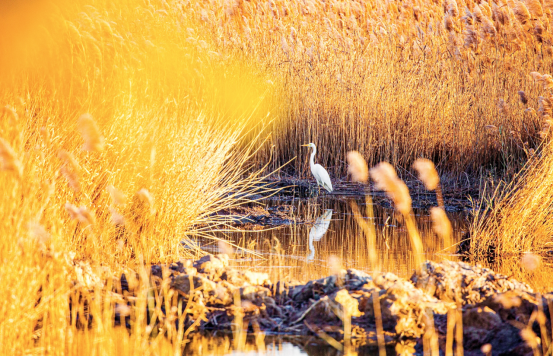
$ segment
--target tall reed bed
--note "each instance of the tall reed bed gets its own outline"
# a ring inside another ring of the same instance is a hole
[[[146,304],[151,302],[150,277],[142,277],[139,286],[142,293],[129,315],[133,334],[114,329],[115,288],[106,287],[102,281],[72,284],[82,273],[78,262],[91,261],[93,273],[100,264],[120,273],[122,265],[137,270],[148,263],[173,261],[199,253],[182,248],[180,242],[193,235],[208,235],[217,222],[213,213],[248,200],[248,192],[260,177],[255,169],[246,177],[247,161],[255,151],[253,129],[259,133],[269,120],[270,102],[266,99],[273,89],[262,77],[252,75],[246,66],[215,53],[209,43],[202,41],[193,22],[163,1],[38,1],[32,10],[25,4],[13,3],[1,5],[0,23],[11,28],[0,42],[0,188],[0,241],[1,281],[0,354],[128,354],[173,353],[183,346],[174,333],[153,331],[144,320]],[[79,321],[94,311],[94,320]],[[166,314],[166,318],[175,314],[169,306]]]
[[[287,105],[282,107],[274,124],[271,142],[274,146],[275,164],[286,162],[299,153],[299,144],[315,141],[320,149],[319,161],[337,178],[346,174],[345,153],[357,149],[373,166],[382,160],[407,170],[418,156],[431,158],[440,170],[464,177],[481,175],[485,172],[514,174],[528,158],[528,150],[539,145],[540,117],[528,107],[537,108],[538,87],[527,74],[533,71],[550,73],[552,47],[551,28],[553,6],[551,2],[509,0],[487,1],[460,0],[432,1],[316,1],[277,0],[273,1],[209,1],[186,4],[182,12],[194,12],[211,35],[220,53],[239,53],[243,58],[275,72],[273,81],[282,84]],[[308,174],[304,159],[295,161],[291,173]],[[263,163],[269,155],[268,149],[260,159]],[[528,96],[519,97],[519,91]]]
[[[486,259],[498,262],[503,258],[508,258],[526,252],[541,254],[550,254],[553,244],[551,238],[553,234],[553,189],[553,143],[551,139],[551,127],[553,123],[553,79],[551,75],[532,71],[531,75],[541,90],[541,94],[537,99],[539,104],[536,112],[542,122],[542,128],[539,134],[544,140],[539,149],[530,151],[531,159],[514,182],[503,190],[495,193],[498,202],[495,206],[483,203],[480,211],[477,212],[471,232],[470,252],[472,257],[478,260]]]

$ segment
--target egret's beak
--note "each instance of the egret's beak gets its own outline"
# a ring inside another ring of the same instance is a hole
[[[307,147],[311,145],[308,144],[307,144],[300,145],[303,147]]]

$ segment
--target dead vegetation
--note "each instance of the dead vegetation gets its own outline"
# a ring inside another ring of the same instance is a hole
[[[510,192],[474,228],[473,255],[549,251],[551,232],[551,96],[551,34],[553,2],[506,0],[495,2],[447,1],[368,2],[256,1],[202,2],[62,1],[38,1],[32,12],[18,4],[1,9],[0,70],[0,166],[0,254],[2,283],[0,287],[0,353],[5,354],[179,354],[209,313],[206,303],[224,306],[225,326],[234,331],[235,348],[244,344],[249,325],[260,343],[264,331],[254,317],[263,313],[256,299],[269,306],[271,295],[216,285],[196,273],[199,267],[185,266],[174,276],[168,268],[151,275],[146,267],[154,261],[169,263],[198,253],[179,244],[192,235],[207,237],[214,226],[227,221],[214,214],[247,201],[262,171],[291,160],[299,151],[295,144],[317,138],[319,147],[331,147],[320,160],[336,178],[346,175],[345,152],[358,149],[356,180],[366,181],[368,172],[389,195],[407,227],[420,275],[429,274],[428,266],[421,265],[421,240],[413,218],[409,189],[399,177],[420,156],[431,158],[440,170],[476,177],[488,169],[511,176],[527,162],[527,168]],[[314,304],[302,299],[302,309],[284,312],[300,324],[299,331],[309,331],[346,350],[356,341],[355,319],[373,314],[376,342],[382,354],[394,302],[375,299],[383,288],[375,280],[374,284],[354,298],[322,281],[292,292],[319,298]],[[423,338],[424,351],[435,354],[441,345],[436,331],[445,325],[434,315],[448,315],[445,350],[462,353],[464,313],[460,301],[437,301],[433,294],[423,296],[425,306],[405,310],[396,322],[413,329],[412,336]],[[520,328],[525,343],[534,351],[547,353],[548,340],[543,338],[545,302],[537,295],[527,299],[528,325]],[[436,168],[420,160],[416,167],[428,190],[435,190],[439,207],[432,212],[436,232],[447,242],[452,230],[444,211]],[[405,281],[396,293],[407,307],[418,291]],[[335,324],[326,329],[317,327],[310,312],[332,314]],[[97,265],[125,273],[126,280],[97,278]],[[497,320],[495,312],[484,311],[497,328],[505,327],[511,312]],[[265,284],[259,275],[235,274],[251,286]],[[359,219],[369,246],[375,248],[371,227]],[[267,125],[272,132],[267,145],[255,150]],[[398,353],[413,353],[412,344],[400,344]],[[303,173],[303,161],[295,160],[295,173]],[[368,170],[363,160],[371,166],[383,160],[391,162]],[[334,274],[334,287],[344,283],[340,274]],[[535,320],[543,339],[537,341]],[[371,253],[373,267],[380,265]]]
[[[319,148],[333,148],[320,153],[319,161],[336,179],[346,175],[345,152],[358,150],[372,167],[383,160],[389,162],[402,173],[419,157],[431,158],[440,171],[455,174],[458,182],[468,174],[474,181],[488,170],[498,177],[509,177],[515,174],[538,146],[546,130],[538,109],[543,86],[550,82],[550,77],[541,79],[541,73],[551,73],[553,46],[551,34],[553,4],[549,1],[500,0],[496,1],[453,0],[435,1],[415,0],[403,1],[316,1],[276,0],[264,1],[191,2],[181,5],[184,13],[195,12],[220,54],[238,53],[246,60],[272,72],[274,84],[281,84],[286,101],[274,123],[271,140],[262,161],[266,162],[271,152],[277,165],[296,157],[301,143],[314,141]],[[299,159],[292,165],[296,174],[307,175],[305,160]]]

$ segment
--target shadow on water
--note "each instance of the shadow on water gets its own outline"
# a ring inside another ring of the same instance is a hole
[[[199,333],[193,335],[184,350],[184,355],[251,355],[280,356],[305,356],[309,355],[328,356],[336,356],[344,354],[330,346],[323,340],[315,336],[266,335],[261,338],[249,333],[241,345],[237,349],[232,334],[225,333],[213,334]],[[354,344],[352,353],[353,352],[359,355],[378,355],[378,347],[375,345],[369,345],[360,343]],[[393,346],[387,346],[387,355],[395,355],[395,351]]]
[[[304,281],[320,278],[329,274],[331,256],[339,258],[344,268],[353,268],[370,273],[367,239],[355,221],[351,208],[351,201],[355,200],[362,212],[366,206],[364,199],[322,197],[318,199],[268,200],[263,202],[267,208],[276,207],[284,207],[291,212],[291,221],[306,223],[285,225],[260,231],[243,231],[219,236],[230,240],[249,251],[238,249],[231,263],[236,268],[242,267],[269,274],[271,280]],[[381,271],[391,272],[401,277],[410,277],[414,269],[414,255],[402,217],[392,209],[373,204],[374,217],[366,217],[375,223],[377,238],[377,249]],[[415,214],[425,251],[423,259],[438,261],[445,259],[457,259],[454,255],[447,253],[445,243],[432,231],[432,222],[427,212],[416,209]],[[464,213],[447,213],[453,225],[453,241],[458,242],[466,231],[468,223]],[[206,240],[199,243],[205,250],[218,253],[217,242]]]

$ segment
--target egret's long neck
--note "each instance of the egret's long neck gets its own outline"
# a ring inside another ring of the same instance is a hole
[[[310,166],[313,167],[314,165],[314,158],[317,151],[316,147],[314,145],[313,150],[312,154],[311,152],[310,161]]]

